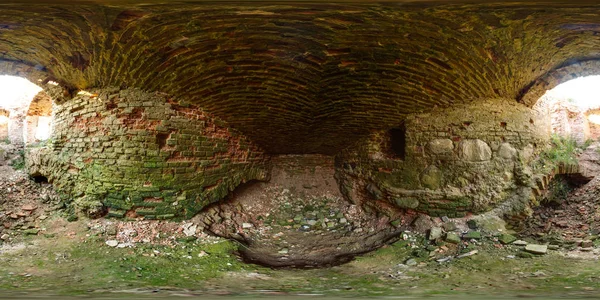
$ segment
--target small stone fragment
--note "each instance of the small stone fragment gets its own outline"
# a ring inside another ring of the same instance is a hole
[[[469,232],[462,237],[465,239],[474,239],[478,240],[482,238],[481,233],[478,231],[471,231]]]
[[[243,223],[242,226],[242,228],[246,229],[254,227],[253,226],[253,224],[249,223]]]
[[[27,211],[32,211],[36,209],[37,207],[34,206],[30,204],[25,204],[27,205],[22,206],[22,210]]]
[[[438,227],[434,227],[430,229],[429,234],[428,236],[429,240],[435,240],[441,237],[442,235],[442,228]]]
[[[449,242],[450,243],[456,244],[460,243],[461,240],[459,235],[456,233],[452,232],[448,232],[446,235],[445,241]]]
[[[405,261],[405,265],[409,266],[413,266],[417,265],[417,261],[413,258],[411,258]]]
[[[498,239],[501,243],[506,245],[514,242],[518,239],[516,237],[510,234],[502,234]]]
[[[455,223],[453,222],[447,222],[442,225],[443,229],[448,232],[449,231],[453,231],[457,229],[457,227]]]
[[[518,240],[516,241],[515,242],[514,240],[513,245],[520,246],[524,246],[528,245],[528,242],[522,240]]]
[[[111,247],[115,247],[120,243],[116,240],[108,240],[104,243],[107,243],[105,244]]]
[[[592,247],[593,246],[593,242],[590,240],[583,240],[580,244],[581,247],[584,248]]]
[[[535,254],[546,254],[548,249],[548,247],[547,245],[529,244],[525,247],[525,251]]]

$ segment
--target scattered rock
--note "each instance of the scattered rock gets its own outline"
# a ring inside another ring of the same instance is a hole
[[[582,241],[581,241],[580,245],[582,248],[586,248],[594,246],[593,245],[593,241],[589,240],[584,240]]]
[[[473,221],[476,229],[480,229],[479,230],[489,234],[493,234],[499,232],[506,232],[506,222],[499,217],[495,215],[484,214],[475,217],[469,221]]]
[[[412,225],[416,232],[424,233],[431,228],[435,226],[435,225],[429,216],[425,215],[420,215],[413,221]]]
[[[509,234],[501,234],[498,239],[501,243],[507,245],[505,244],[510,244],[516,241],[518,239],[514,236]]]
[[[417,265],[417,261],[413,258],[409,258],[409,259],[405,261],[405,265],[409,266],[413,266]]]
[[[478,253],[478,250],[473,250],[471,251],[457,256],[457,258],[462,258],[474,255]]]
[[[522,240],[518,240],[516,241],[515,242],[514,240],[513,245],[520,246],[524,246],[528,245],[528,242]]]
[[[449,242],[450,243],[456,244],[460,243],[461,239],[459,235],[456,233],[452,232],[448,232],[446,235],[445,241]]]
[[[481,232],[477,231],[471,231],[469,232],[462,237],[465,239],[474,239],[478,240],[482,238]]]
[[[529,244],[525,247],[525,251],[535,254],[546,254],[548,249],[548,247],[547,245]]]
[[[22,206],[22,210],[27,211],[32,211],[38,208],[30,204],[25,204],[27,205]]]
[[[457,225],[453,222],[447,222],[442,225],[442,226],[445,231],[450,232],[448,231],[453,231],[457,229]]]
[[[429,240],[435,240],[441,237],[442,235],[442,228],[438,227],[434,227],[429,230],[429,234],[428,236]]]
[[[108,240],[104,243],[107,245],[111,247],[117,247],[119,244],[120,243],[116,240]]]

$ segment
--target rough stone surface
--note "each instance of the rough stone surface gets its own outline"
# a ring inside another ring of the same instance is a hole
[[[517,150],[508,143],[504,143],[502,144],[501,144],[497,152],[498,152],[498,156],[505,159],[513,159],[515,158],[517,154]]]
[[[430,141],[427,146],[428,150],[433,154],[435,155],[449,153],[453,151],[454,147],[452,140],[448,139],[436,139],[431,141]]]
[[[543,145],[549,139],[549,131],[531,124],[532,119],[540,120],[545,111],[528,108],[514,102],[496,99],[474,105],[470,104],[437,110],[431,113],[408,115],[404,124],[404,156],[400,157],[397,149],[393,147],[395,137],[391,130],[377,132],[354,147],[350,147],[337,156],[336,161],[342,192],[354,203],[381,207],[389,203],[402,210],[412,210],[436,216],[463,217],[469,212],[479,213],[489,210],[510,199],[519,198],[528,203],[529,195],[520,189],[529,189],[531,177],[530,165],[532,158],[544,148],[531,145]],[[501,156],[509,147],[522,152],[531,151],[532,155],[527,158],[507,160]],[[431,142],[442,145],[444,138],[453,142],[453,151],[439,153],[430,150]],[[373,196],[372,190],[378,191],[377,198]]]
[[[440,188],[441,187],[443,178],[442,179],[443,174],[442,173],[438,168],[434,166],[431,166],[426,169],[423,172],[420,177],[421,182],[422,184],[425,188],[435,190]]]
[[[510,244],[516,241],[518,239],[514,236],[509,234],[503,234],[499,236],[498,240],[503,244]]]
[[[535,254],[546,254],[548,249],[548,247],[547,245],[529,244],[525,246],[525,251]]]
[[[489,146],[484,141],[477,139],[472,140],[464,140],[460,142],[458,146],[459,152],[459,156],[463,159],[467,161],[476,161],[474,162],[483,161],[491,160],[492,152]]]

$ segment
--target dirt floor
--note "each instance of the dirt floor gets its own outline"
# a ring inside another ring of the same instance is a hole
[[[375,251],[356,257],[345,264],[324,268],[292,269],[274,269],[244,262],[239,251],[247,246],[234,239],[225,239],[208,234],[211,225],[200,218],[182,222],[162,221],[123,221],[107,219],[67,221],[61,210],[60,202],[47,183],[34,183],[22,173],[7,167],[0,167],[0,217],[2,221],[0,249],[0,298],[62,297],[69,296],[92,298],[155,298],[178,296],[203,297],[217,296],[264,297],[339,297],[412,298],[421,297],[468,298],[537,297],[547,299],[553,297],[589,298],[600,297],[600,256],[597,236],[593,234],[598,222],[598,181],[594,180],[577,190],[557,207],[540,207],[530,222],[533,229],[518,236],[519,242],[502,243],[502,235],[471,235],[464,220],[427,219],[427,226],[438,226],[459,234],[460,240],[456,242],[404,230],[397,239]],[[313,203],[312,210],[297,210],[292,197],[288,197],[289,207],[276,213],[291,213],[285,224],[272,224],[264,236],[272,237],[282,230],[299,231],[304,222],[308,222],[321,201]],[[314,229],[327,236],[345,228],[353,219],[347,210],[333,210],[330,215],[324,216],[320,227]],[[544,243],[552,245],[546,254],[535,255],[523,250],[525,244]],[[294,250],[290,245],[286,252],[281,244],[271,243],[283,257]],[[563,238],[562,244],[546,238],[557,236],[556,230]],[[247,220],[242,217],[237,221],[242,228]],[[301,214],[301,221],[293,220],[296,214]],[[325,217],[336,223],[329,227]]]

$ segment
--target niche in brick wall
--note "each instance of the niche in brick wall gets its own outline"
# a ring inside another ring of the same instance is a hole
[[[389,153],[393,158],[400,159],[404,160],[406,151],[406,129],[403,123],[400,127],[391,128],[388,132],[389,136]]]
[[[156,135],[156,142],[160,150],[166,147],[167,139],[169,138],[170,134],[166,133],[160,133]]]

